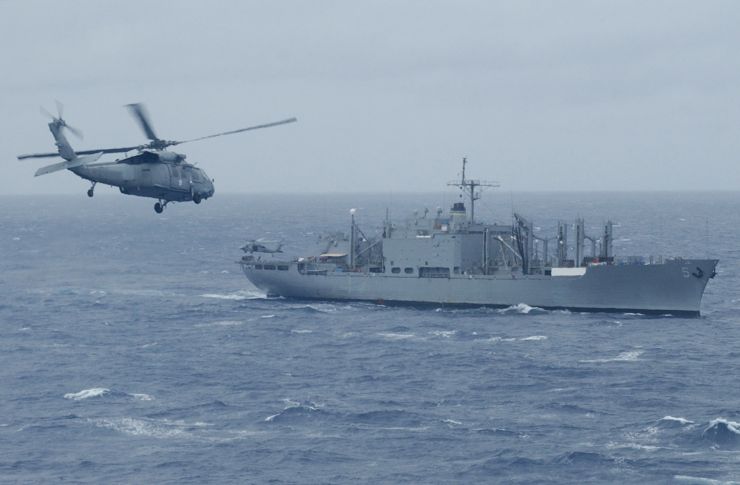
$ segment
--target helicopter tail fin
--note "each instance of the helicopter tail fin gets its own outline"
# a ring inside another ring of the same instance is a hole
[[[80,157],[78,156],[72,159],[42,167],[35,172],[35,176],[43,175],[66,169],[70,169],[95,162],[102,156],[103,152],[93,154]]]

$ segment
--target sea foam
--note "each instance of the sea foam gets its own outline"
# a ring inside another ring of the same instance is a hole
[[[267,297],[266,294],[256,291],[245,290],[235,291],[237,292],[223,294],[217,293],[208,293],[200,295],[201,297],[205,298],[240,301],[243,300],[260,299],[264,299]]]
[[[612,358],[590,359],[579,360],[580,363],[600,363],[623,362],[632,362],[640,360],[639,357],[645,352],[640,350],[635,350],[631,351],[627,351],[623,352]]]
[[[110,393],[110,389],[104,388],[90,388],[92,389],[87,389],[74,393],[66,393],[63,398],[77,401],[97,397],[101,397],[105,395]]]

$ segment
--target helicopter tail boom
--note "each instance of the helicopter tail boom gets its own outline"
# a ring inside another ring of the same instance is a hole
[[[104,154],[100,152],[95,154],[79,157],[61,162],[45,166],[37,170],[34,176],[38,176],[62,170],[69,169],[88,164],[96,161]]]

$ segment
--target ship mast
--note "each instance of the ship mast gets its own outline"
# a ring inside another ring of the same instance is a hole
[[[471,224],[474,223],[475,207],[475,201],[481,199],[480,191],[475,192],[477,187],[499,187],[500,183],[473,179],[466,179],[465,171],[466,171],[467,158],[463,156],[462,163],[462,172],[460,181],[452,181],[447,183],[448,186],[455,186],[461,189],[461,193],[469,195],[470,201],[470,220]]]

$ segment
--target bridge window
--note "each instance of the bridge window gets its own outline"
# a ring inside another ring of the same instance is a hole
[[[393,267],[391,270],[392,273],[396,274],[400,273],[401,269],[400,267]]]
[[[282,271],[286,271],[290,268],[289,267],[288,265],[278,265],[277,268],[278,270]]]
[[[276,269],[275,265],[269,264],[265,264],[264,267],[265,270],[274,270]]]
[[[404,272],[407,274],[413,274],[414,270],[412,267],[406,267],[405,269],[404,267]]]
[[[263,269],[263,265],[261,264],[255,264],[254,267],[254,269],[258,270],[262,270]]]

